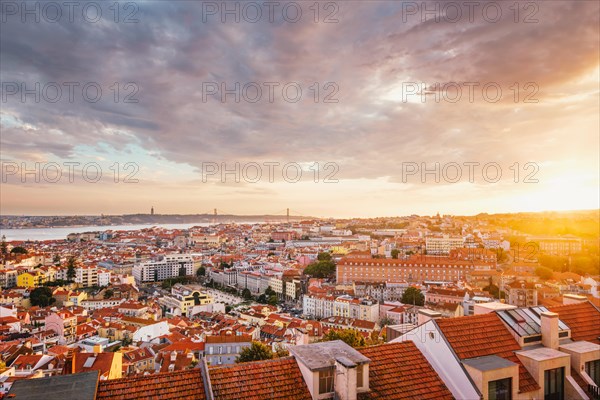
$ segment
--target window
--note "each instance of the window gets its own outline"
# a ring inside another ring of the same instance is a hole
[[[357,368],[357,388],[362,388],[364,385],[364,377],[363,379],[364,373],[364,365],[358,365]]]
[[[548,370],[544,371],[544,400],[564,400],[564,367]]]
[[[585,368],[586,372],[590,377],[596,384],[596,385],[600,386],[600,360],[596,360],[585,363]]]
[[[328,370],[319,371],[319,394],[323,394],[333,392],[334,378],[334,369],[332,368],[326,369]]]
[[[488,396],[489,400],[512,400],[512,378],[507,378],[505,379],[490,381],[488,384]]]

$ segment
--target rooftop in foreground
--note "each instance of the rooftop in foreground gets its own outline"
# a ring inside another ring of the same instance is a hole
[[[325,342],[306,345],[292,346],[289,352],[297,358],[312,371],[328,368],[335,365],[336,360],[358,364],[370,363],[370,359],[366,357],[340,340]]]

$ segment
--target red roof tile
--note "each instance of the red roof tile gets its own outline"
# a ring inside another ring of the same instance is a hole
[[[200,369],[194,369],[167,373],[162,373],[136,377],[103,381],[99,381],[96,400],[110,399],[111,400],[125,400],[150,399],[159,400],[189,399],[202,400],[206,399],[203,381]]]
[[[471,358],[492,355],[498,356],[519,364],[519,392],[527,392],[539,389],[539,385],[521,363],[514,352],[520,351],[521,347],[502,322],[495,312],[481,315],[436,320],[437,324],[460,360]]]
[[[588,301],[583,303],[559,306],[549,308],[550,311],[555,312],[559,314],[559,319],[569,326],[571,330],[571,336],[574,341],[589,341],[596,344],[600,344],[600,311]]]
[[[453,399],[452,394],[414,343],[410,342],[384,344],[384,345],[359,349],[362,354],[372,360],[369,366],[369,382],[370,392],[358,394],[359,400],[383,399],[420,399],[424,400]]]
[[[206,344],[225,343],[236,343],[249,342],[252,340],[251,336],[243,334],[241,335],[235,335],[230,334],[226,335],[211,335],[206,337]]]
[[[237,400],[242,398],[249,400],[279,399],[294,400],[311,400],[311,396],[295,359],[291,357],[286,357],[272,360],[245,363],[209,369],[211,383],[215,399],[224,400]]]

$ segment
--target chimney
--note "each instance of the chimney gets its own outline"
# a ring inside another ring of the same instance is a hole
[[[93,346],[93,351],[95,355],[100,354],[98,353],[102,353],[102,346],[99,344]]]
[[[335,389],[335,398],[341,400],[357,400],[357,364],[346,357],[341,356],[335,358],[335,377],[334,381]]]
[[[564,294],[563,297],[563,305],[576,304],[582,303],[587,301],[587,298],[584,296],[573,294]]]
[[[74,367],[75,369],[74,362],[74,354],[73,349],[69,349],[66,355],[65,356],[65,360],[63,368],[63,375],[70,374],[74,373]]]
[[[296,331],[295,344],[298,345],[302,345],[309,344],[309,335],[301,328],[297,328]]]
[[[417,322],[419,326],[426,322],[432,319],[436,319],[441,318],[441,313],[432,310],[426,309],[420,309],[418,312],[418,318]]]
[[[554,349],[558,349],[559,343],[559,329],[558,325],[559,321],[558,314],[551,312],[543,312],[539,315],[541,316],[541,320],[542,342],[543,346]]]

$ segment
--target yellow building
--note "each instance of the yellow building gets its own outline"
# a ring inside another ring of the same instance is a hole
[[[87,300],[88,297],[86,292],[80,292],[74,291],[69,294],[69,301],[75,306],[81,306],[82,302],[82,301]]]
[[[349,253],[349,249],[347,247],[343,246],[333,246],[331,249],[332,253],[334,254],[345,255]]]
[[[171,295],[162,296],[159,300],[159,304],[164,307],[167,313],[174,315],[182,315],[189,316],[195,306],[200,306],[214,304],[214,299],[209,294],[177,283],[171,290]]]
[[[26,272],[17,276],[17,286],[22,287],[36,287],[41,285],[46,282],[46,275],[36,270],[37,271]]]

